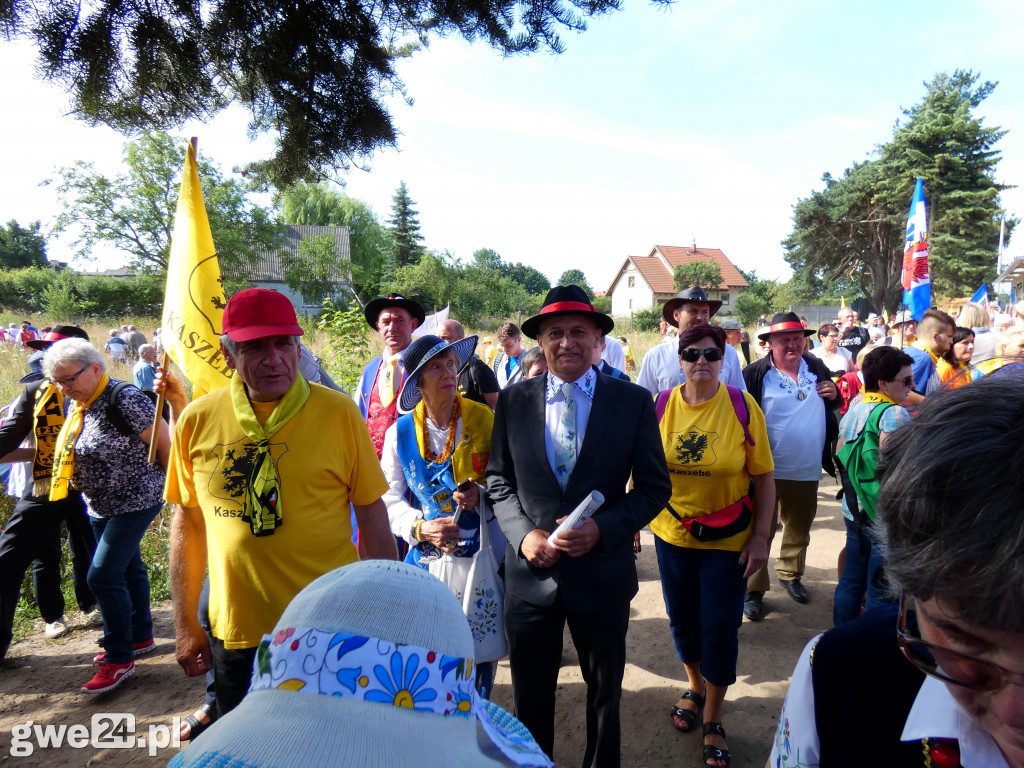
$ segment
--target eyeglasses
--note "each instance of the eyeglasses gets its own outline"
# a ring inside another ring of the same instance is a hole
[[[62,379],[52,379],[53,383],[59,387],[67,387],[73,384],[90,366],[86,365],[77,372],[77,373],[70,377]]]
[[[921,639],[918,632],[916,614],[908,605],[909,599],[902,592],[897,625],[897,637],[899,646],[907,659],[926,674],[967,689],[981,691],[995,691],[1010,683],[1024,685],[1024,673],[1014,673],[997,665]]]
[[[913,389],[915,382],[913,375],[905,377],[891,380],[892,383],[902,383],[907,387]]]
[[[680,352],[680,356],[683,361],[689,363],[696,363],[702,355],[709,363],[720,361],[724,356],[723,351],[715,347],[707,348],[691,348],[687,347]]]

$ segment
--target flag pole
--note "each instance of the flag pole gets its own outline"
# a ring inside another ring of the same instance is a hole
[[[148,458],[150,465],[157,462],[157,450],[159,434],[163,420],[162,416],[166,398],[166,384],[164,385],[158,395],[150,439]],[[169,358],[168,352],[164,350],[159,366],[164,373],[165,381],[168,372]],[[193,136],[190,140],[194,154],[198,157],[198,137]]]

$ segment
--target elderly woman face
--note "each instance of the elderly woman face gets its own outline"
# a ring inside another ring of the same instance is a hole
[[[96,363],[81,365],[73,361],[68,361],[56,365],[53,370],[52,379],[65,396],[79,402],[86,402],[95,391],[103,374],[101,367]]]
[[[450,349],[436,355],[428,361],[419,376],[418,385],[424,399],[429,403],[441,403],[453,396],[458,385],[458,362],[454,352]]]
[[[687,380],[695,382],[708,382],[717,380],[723,366],[723,354],[712,337],[707,336],[689,345],[680,352],[680,363]]]
[[[983,629],[959,618],[955,607],[947,603],[940,596],[926,601],[915,601],[918,632],[921,638],[932,646],[927,655],[938,661],[945,676],[958,679],[967,686],[944,680],[951,694],[963,708],[987,729],[1012,765],[1024,765],[1024,633]],[[977,686],[992,690],[976,690]]]
[[[953,345],[953,353],[956,360],[961,363],[969,363],[973,354],[975,343],[975,338],[972,334],[961,341],[957,342]]]

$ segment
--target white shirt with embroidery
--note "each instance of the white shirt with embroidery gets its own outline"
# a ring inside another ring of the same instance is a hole
[[[565,408],[565,399],[561,391],[563,381],[549,371],[546,375],[545,396],[545,451],[548,462],[557,477],[556,464],[557,446],[556,439],[560,420]],[[578,458],[588,423],[596,384],[597,374],[593,368],[589,368],[583,375],[574,382],[576,397],[576,457]]]
[[[825,403],[816,391],[817,379],[802,357],[797,380],[782,372],[773,363],[765,375],[760,406],[764,414],[775,467],[775,478],[794,481],[819,481],[822,473],[822,454],[825,438]]]

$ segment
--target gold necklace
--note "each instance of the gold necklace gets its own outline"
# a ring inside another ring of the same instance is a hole
[[[451,456],[455,445],[456,426],[460,414],[459,399],[457,396],[453,402],[451,417],[448,428],[448,432],[442,455],[438,457],[434,455],[430,447],[429,432],[427,425],[428,417],[424,407],[424,417],[422,427],[422,437],[425,455],[425,460],[437,464],[442,464]]]

